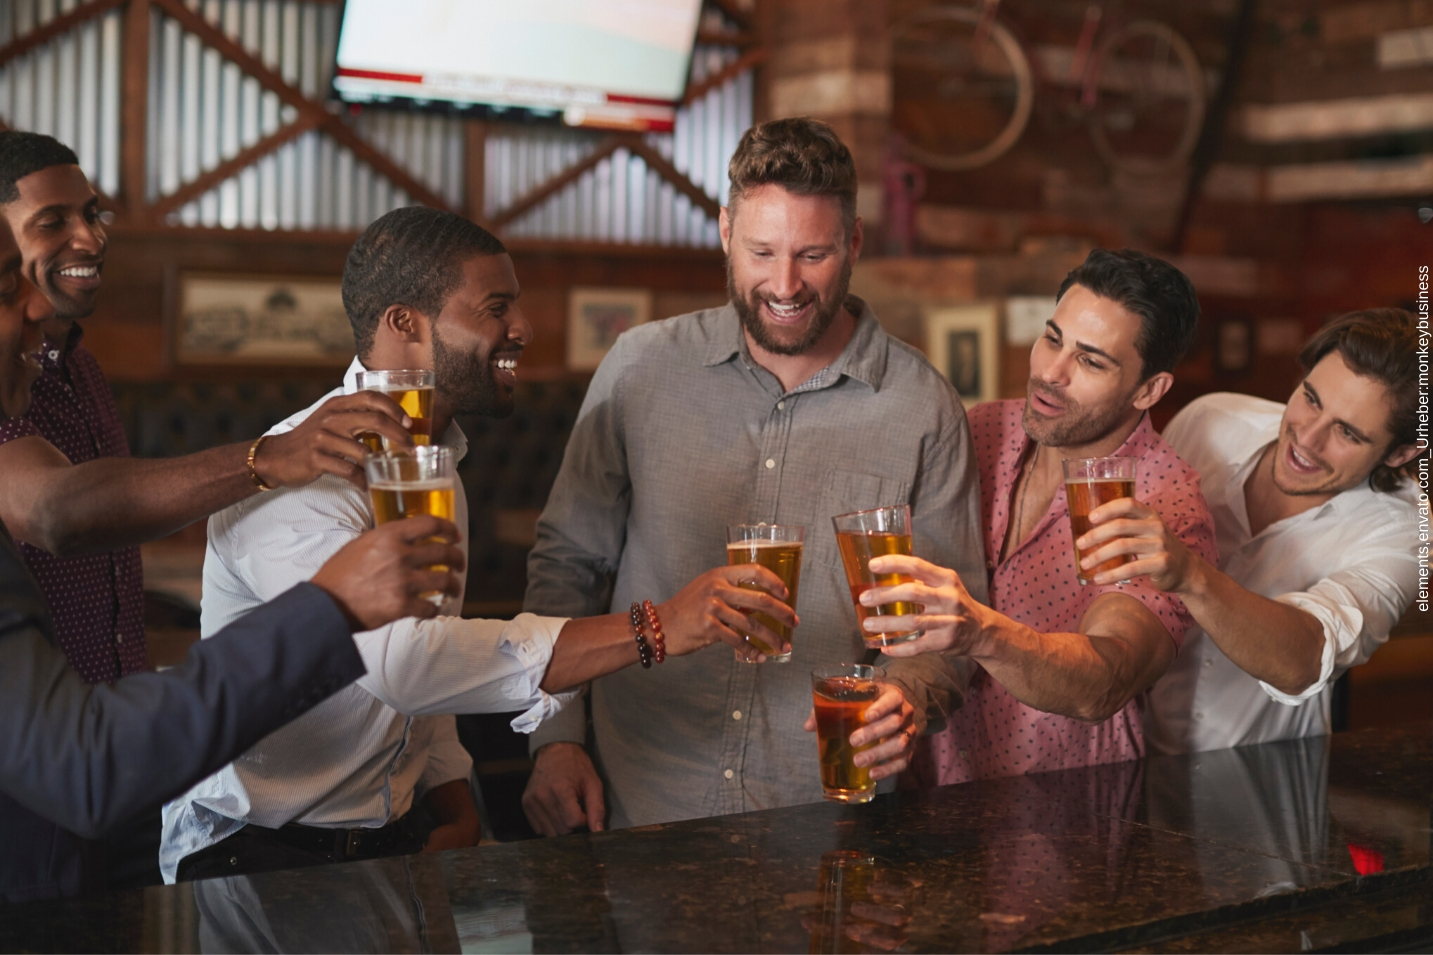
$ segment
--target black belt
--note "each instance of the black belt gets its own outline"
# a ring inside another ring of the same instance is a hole
[[[332,829],[290,823],[276,830],[267,830],[276,840],[304,851],[327,855],[335,861],[373,858],[420,852],[427,839],[426,827],[417,817],[423,814],[410,812],[398,820],[378,828]]]

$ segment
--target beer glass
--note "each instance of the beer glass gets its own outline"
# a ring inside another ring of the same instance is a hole
[[[871,509],[833,517],[835,532],[859,626],[871,616],[898,616],[919,613],[923,608],[913,602],[902,601],[871,607],[862,606],[859,597],[866,591],[878,586],[890,586],[914,581],[912,577],[902,574],[874,574],[868,565],[872,558],[890,555],[912,555],[909,505],[900,505]],[[862,628],[861,635],[867,648],[878,648],[906,642],[917,638],[924,632],[919,630],[872,634]]]
[[[850,744],[850,734],[866,725],[864,712],[882,692],[878,681],[886,675],[882,668],[856,664],[833,664],[812,670],[812,686],[823,793],[827,800],[854,803],[868,802],[874,797],[876,784],[870,775],[869,767],[857,767],[854,763],[855,753],[871,748],[873,742],[857,748]]]
[[[368,455],[364,460],[375,525],[421,515],[431,515],[451,521],[455,521],[455,453],[450,447],[429,445],[417,447],[409,451],[382,452]],[[437,592],[423,595],[437,606],[443,603],[443,595]],[[437,565],[432,569],[447,570],[445,565]]]
[[[1092,527],[1089,517],[1090,512],[1101,505],[1118,499],[1134,496],[1138,459],[1133,457],[1065,458],[1063,464],[1069,514],[1073,541],[1087,533]],[[1087,554],[1076,547],[1076,572],[1080,585],[1089,585],[1096,574],[1119,567],[1133,559],[1128,555],[1121,555],[1111,559],[1088,571],[1080,567],[1080,560]]]
[[[727,545],[728,565],[757,564],[773,572],[787,588],[788,594],[784,602],[794,609],[799,584],[805,527],[800,525],[755,524],[751,525],[732,525],[727,527]],[[744,634],[749,637],[751,645],[767,656],[767,662],[790,662],[791,653],[779,653],[755,636]],[[757,613],[754,618],[789,643],[792,629],[765,614]],[[738,585],[743,589],[765,591],[756,585],[743,582]]]
[[[435,383],[435,373],[430,370],[381,370],[356,372],[357,390],[374,390],[386,394],[402,407],[412,420],[410,431],[415,445],[428,445],[432,443],[432,413]],[[371,432],[365,432],[358,435],[371,452],[386,451],[386,444],[379,435]]]

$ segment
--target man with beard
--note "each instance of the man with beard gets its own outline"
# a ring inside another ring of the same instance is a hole
[[[1118,554],[1131,556],[1130,572],[1147,573],[1155,585],[1183,600],[1200,629],[1192,632],[1180,657],[1153,689],[1146,725],[1152,749],[1163,752],[1200,751],[1330,733],[1331,684],[1344,671],[1369,659],[1416,596],[1419,492],[1413,468],[1418,456],[1418,333],[1415,318],[1402,309],[1376,309],[1344,315],[1322,328],[1298,357],[1306,374],[1286,406],[1237,393],[1204,396],[1186,407],[1165,430],[1167,440],[1198,469],[1216,521],[1220,559],[1217,566],[1186,548],[1153,510],[1134,501],[1111,502],[1091,514],[1095,526],[1083,540],[1095,562]]]
[[[987,607],[970,594],[973,577],[914,557],[881,557],[870,562],[873,572],[910,574],[916,582],[872,590],[861,597],[868,606],[911,600],[925,608],[915,616],[869,618],[864,625],[873,632],[924,629],[922,638],[887,650],[893,657],[929,653],[953,669],[975,665],[965,704],[923,748],[913,775],[923,784],[943,784],[1121,761],[1145,755],[1142,718],[1148,689],[1168,668],[1191,621],[1186,608],[1143,576],[1082,586],[1077,579],[1061,460],[1114,456],[1139,458],[1135,497],[1159,514],[1188,548],[1209,560],[1216,560],[1212,519],[1199,490],[1199,476],[1154,432],[1147,414],[1173,383],[1171,371],[1193,340],[1199,309],[1193,286],[1170,264],[1134,251],[1095,250],[1061,284],[1056,312],[1032,350],[1026,400],[983,403],[969,416],[979,465],[990,601]]]
[[[591,685],[592,751],[581,707],[571,707],[534,733],[535,768],[523,800],[528,819],[545,836],[591,827],[641,825],[821,800],[816,741],[800,729],[812,706],[809,673],[813,665],[858,660],[864,651],[830,518],[854,510],[908,502],[913,513],[915,551],[966,571],[982,592],[975,471],[962,404],[954,389],[917,351],[885,334],[867,304],[847,294],[849,275],[863,244],[852,156],[827,125],[806,118],[757,124],[744,135],[730,163],[730,200],[719,221],[728,270],[729,305],[635,328],[621,336],[596,373],[573,431],[529,561],[526,610],[580,616],[670,595],[694,570],[723,560],[727,525],[760,522],[803,525],[806,529],[792,663],[748,666],[716,652],[678,661],[659,683],[627,671]],[[872,724],[853,735],[854,744],[876,743],[855,759],[879,779],[900,772],[925,713],[925,682],[901,677],[866,710]]]
[[[577,621],[522,615],[512,622],[461,619],[462,592],[448,597],[433,620],[407,620],[355,636],[369,674],[166,806],[160,864],[167,882],[472,845],[480,835],[477,813],[469,790],[470,758],[458,741],[452,713],[522,711],[513,728],[528,732],[572,697],[571,687],[643,659],[626,613]],[[359,351],[339,393],[353,392],[360,369],[434,369],[433,435],[461,459],[467,442],[453,415],[511,413],[517,361],[532,332],[517,304],[520,291],[506,248],[489,232],[451,213],[413,206],[388,213],[369,226],[348,254],[342,292]],[[337,477],[325,477],[306,488],[281,490],[242,502],[210,519],[201,626],[205,638],[257,604],[309,577],[327,556],[367,530],[372,520],[367,493]],[[742,612],[761,610],[790,625],[796,619],[776,597],[736,586],[753,578],[780,597],[785,593],[775,575],[750,566],[713,570],[698,577],[655,610],[665,632],[666,653],[675,659],[719,640],[742,644],[728,625],[743,620]],[[300,426],[310,412],[304,410],[272,429],[275,436]],[[455,524],[467,527],[466,496],[457,487]]]
[[[45,344],[29,413],[0,422],[0,516],[14,536],[53,609],[56,641],[80,675],[93,684],[148,669],[143,622],[143,590],[138,544],[161,537],[266,488],[300,486],[325,473],[357,478],[359,469],[350,459],[363,451],[355,436],[369,430],[406,445],[410,440],[401,426],[402,410],[376,392],[338,397],[291,432],[262,444],[238,443],[168,460],[131,459],[113,397],[96,360],[84,346],[79,321],[95,311],[107,242],[95,194],[69,147],[46,135],[0,130],[0,207],[23,254],[26,277],[50,300],[54,314],[44,322]]]

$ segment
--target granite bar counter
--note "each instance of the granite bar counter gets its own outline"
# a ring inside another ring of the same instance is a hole
[[[1429,880],[1433,725],[1413,726],[886,795],[865,806],[818,804],[650,827],[344,865],[214,880],[114,895],[0,908],[0,950],[185,952],[190,951],[736,952],[847,951],[1205,951],[1426,950],[1433,942],[1433,886]]]

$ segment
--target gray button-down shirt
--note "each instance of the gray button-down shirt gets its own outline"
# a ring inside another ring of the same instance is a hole
[[[917,350],[885,334],[869,307],[853,297],[846,305],[859,319],[851,341],[832,364],[790,392],[752,359],[731,305],[641,326],[622,335],[593,377],[530,555],[526,610],[574,617],[625,610],[633,600],[667,601],[695,577],[726,562],[725,527],[732,523],[804,524],[806,532],[791,663],[741,664],[726,647],[714,647],[646,669],[631,667],[600,679],[590,688],[596,763],[604,779],[612,827],[639,825],[820,801],[817,743],[800,727],[811,706],[809,671],[819,664],[860,660],[863,648],[830,519],[834,514],[904,502],[912,506],[915,553],[960,572],[977,599],[986,599],[978,478],[966,419],[958,394]],[[581,707],[574,706],[543,723],[530,745],[586,739]],[[924,703],[924,690],[945,680],[943,701],[958,697],[945,668],[902,662],[899,668],[926,678],[905,683]]]

